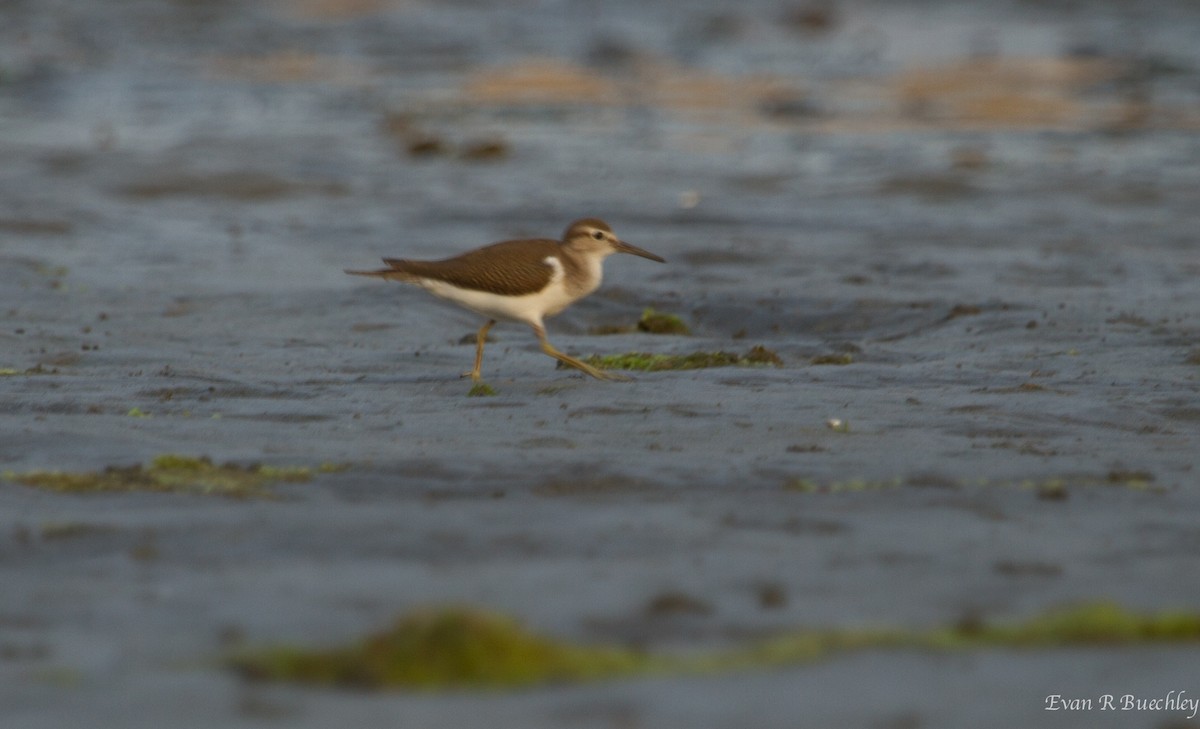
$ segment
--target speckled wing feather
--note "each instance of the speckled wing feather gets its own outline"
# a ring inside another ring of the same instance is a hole
[[[502,295],[522,295],[539,291],[549,283],[555,270],[544,260],[558,251],[559,242],[548,239],[502,241],[439,262],[384,258],[384,262],[394,270],[414,277],[438,280],[460,288]]]

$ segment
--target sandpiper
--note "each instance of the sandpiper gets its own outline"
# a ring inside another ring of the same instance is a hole
[[[608,224],[596,218],[586,218],[570,223],[561,241],[549,239],[524,239],[499,242],[443,260],[429,261],[383,258],[388,268],[369,271],[346,270],[347,274],[369,276],[416,284],[436,295],[489,318],[478,331],[474,367],[468,374],[476,381],[480,381],[483,350],[488,331],[499,319],[522,322],[532,327],[543,352],[598,379],[629,380],[625,376],[600,370],[554,348],[547,339],[542,318],[558,314],[568,306],[596,290],[601,284],[603,259],[614,253],[628,253],[663,263],[666,259],[616,238]]]

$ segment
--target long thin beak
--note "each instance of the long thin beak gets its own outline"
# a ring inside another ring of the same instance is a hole
[[[632,245],[619,240],[615,241],[615,250],[619,252],[631,254],[659,262],[666,262],[664,258],[638,247]]]

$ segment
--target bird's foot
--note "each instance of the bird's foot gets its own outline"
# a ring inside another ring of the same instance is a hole
[[[588,371],[587,373],[598,379],[617,382],[630,382],[635,381],[633,377],[620,373],[609,371],[596,369],[593,371]]]
[[[578,359],[563,354],[563,358],[559,358],[558,368],[574,368],[592,377],[603,381],[624,382],[630,382],[635,380],[631,377],[614,371],[600,369]]]

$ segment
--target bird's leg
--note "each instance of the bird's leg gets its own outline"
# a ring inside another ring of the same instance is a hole
[[[543,327],[534,325],[534,331],[539,340],[542,351],[548,355],[597,379],[613,381],[631,381],[631,378],[621,374],[602,371],[578,359],[559,351],[550,344]]]
[[[497,321],[493,319],[488,321],[478,330],[476,354],[473,369],[469,372],[465,373],[461,376],[470,376],[474,382],[479,382],[481,379],[481,367],[483,352],[487,334],[490,329]]]

